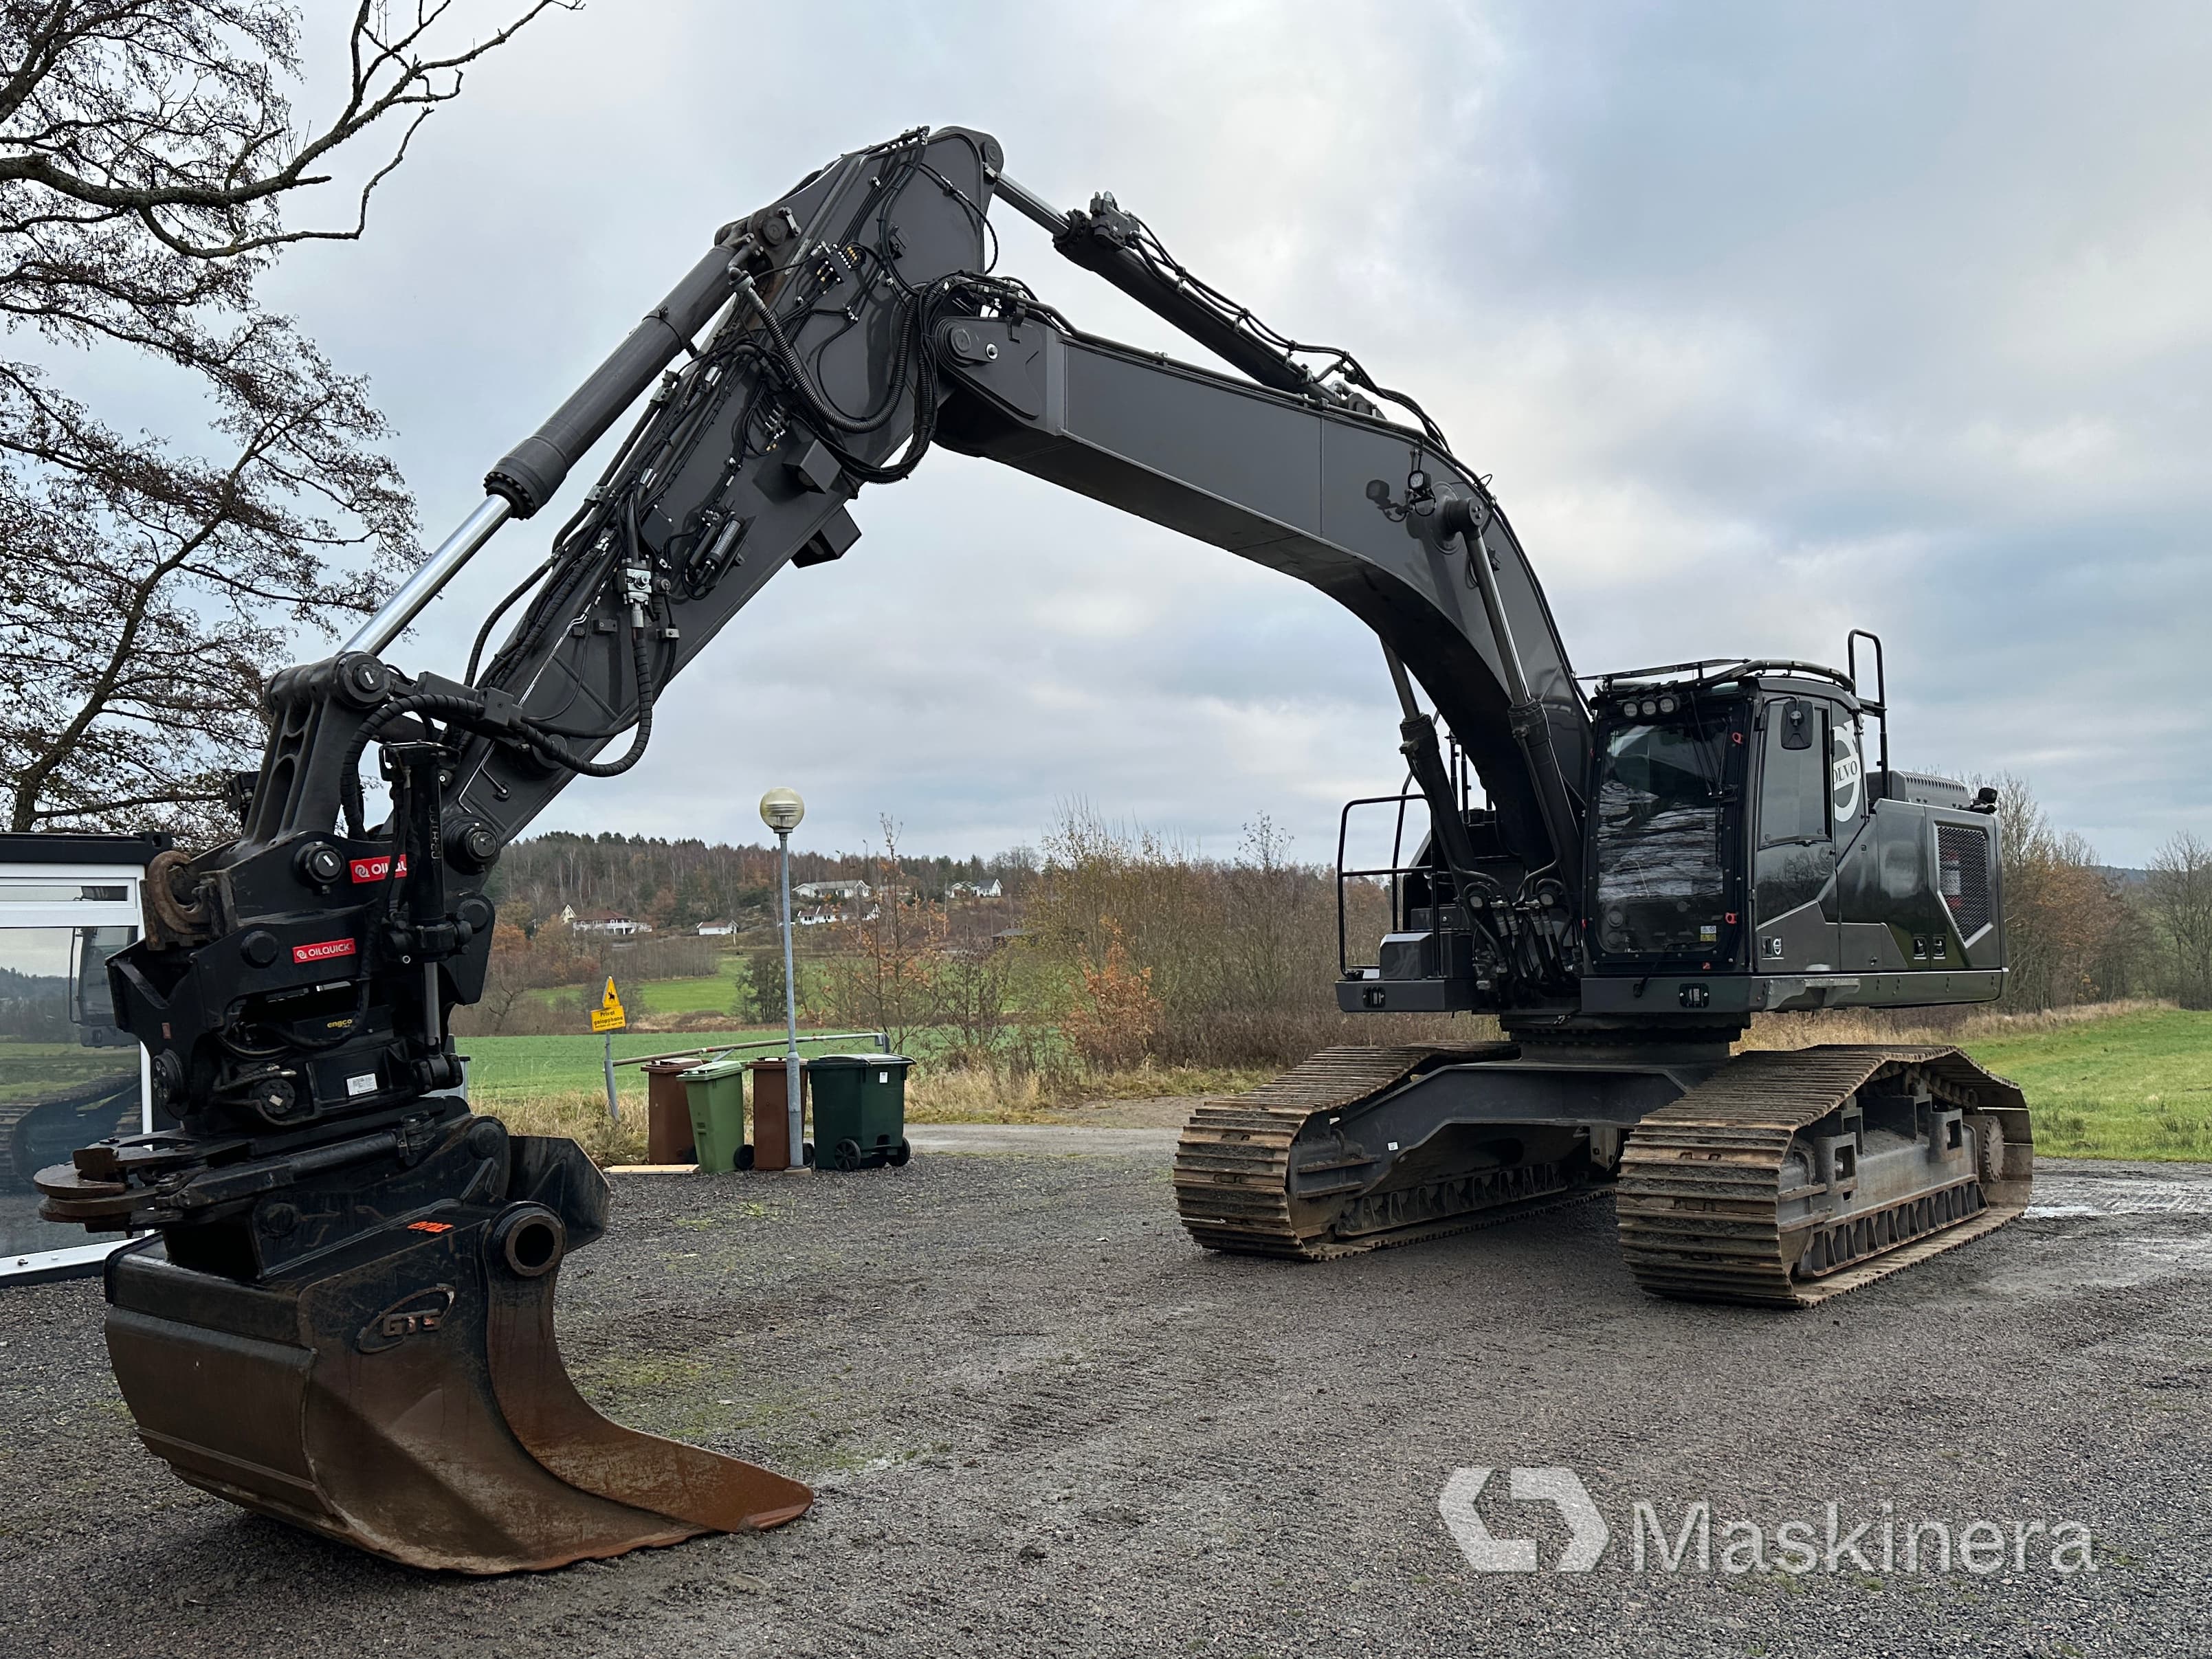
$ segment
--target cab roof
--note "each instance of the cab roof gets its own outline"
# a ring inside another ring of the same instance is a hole
[[[1669,692],[1730,696],[1738,691],[1786,691],[1833,700],[1851,712],[1882,713],[1881,705],[1859,697],[1854,680],[1844,672],[1823,665],[1786,659],[1716,659],[1620,672],[1595,677],[1589,695],[1595,705],[1626,694]]]

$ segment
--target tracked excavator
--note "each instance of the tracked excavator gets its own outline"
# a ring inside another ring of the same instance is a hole
[[[1967,1003],[1998,995],[2006,969],[1991,799],[1891,766],[1879,641],[1855,635],[1843,670],[1789,660],[1705,660],[1578,681],[1522,544],[1492,491],[1413,398],[1378,385],[1352,355],[1289,338],[1199,278],[1110,196],[1063,212],[1015,183],[988,135],[923,128],[842,157],[733,223],[557,412],[489,471],[485,501],[337,656],[279,673],[266,690],[270,739],[238,840],[151,871],[144,937],[110,964],[118,1020],[149,1048],[163,1128],[101,1140],[38,1176],[48,1218],[147,1235],[108,1260],[109,1352],[143,1440],[189,1483],[397,1560],[481,1573],[543,1566],[798,1516],[811,1494],[771,1471],[617,1426],[580,1397],[554,1345],[552,1290],[562,1261],[605,1228],[609,1188],[573,1142],[518,1135],[470,1107],[450,1014],[481,992],[495,915],[485,889],[500,852],[572,779],[620,774],[643,752],[665,690],[773,575],[846,556],[860,489],[898,483],[939,447],[1013,467],[1311,584],[1375,631],[1401,708],[1406,788],[1357,810],[1390,814],[1399,836],[1388,867],[1340,869],[1347,918],[1388,911],[1378,945],[1344,962],[1336,994],[1348,1012],[1491,1015],[1502,1040],[1330,1049],[1249,1096],[1205,1103],[1182,1136],[1174,1192],[1188,1232],[1208,1249],[1316,1259],[1485,1224],[1610,1186],[1634,1278],[1658,1296],[1787,1308],[1811,1304],[1988,1231],[2025,1204],[2033,1152],[2021,1093],[1948,1047],[1835,1046],[1731,1054],[1758,1011]],[[545,510],[579,459],[642,398],[644,409],[536,565],[484,623],[462,677],[403,673],[381,653],[501,523]],[[1164,318],[1230,372],[1090,336],[997,263],[994,207],[1036,222],[1060,252]],[[369,823],[360,769],[375,750],[390,811]]]

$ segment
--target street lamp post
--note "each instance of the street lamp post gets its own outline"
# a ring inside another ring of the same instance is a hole
[[[797,1035],[789,855],[789,836],[804,817],[804,801],[795,790],[780,787],[769,790],[761,799],[759,809],[763,822],[776,833],[779,840],[781,894],[781,923],[786,981],[787,1052],[786,1067],[789,1170],[804,1168],[802,1095]]]

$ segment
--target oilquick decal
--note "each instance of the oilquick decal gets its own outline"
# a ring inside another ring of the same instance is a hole
[[[384,881],[392,872],[392,861],[388,854],[370,858],[355,859],[350,861],[350,879],[356,884]],[[405,855],[398,859],[397,873],[404,878],[409,872]]]
[[[1850,729],[1839,724],[1832,728],[1832,779],[1833,820],[1839,825],[1855,819],[1859,811],[1862,791],[1862,767],[1856,739]]]
[[[292,952],[292,958],[295,964],[312,963],[355,956],[357,948],[356,940],[348,937],[295,946]]]

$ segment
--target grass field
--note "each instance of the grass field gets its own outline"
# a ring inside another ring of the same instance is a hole
[[[2033,1113],[2038,1151],[2046,1155],[2155,1160],[2212,1160],[2212,1014],[2153,1005],[2123,1005],[2033,1016],[1972,1018],[1951,1030],[1896,1031],[1846,1016],[1787,1017],[1761,1023],[1751,1038],[1757,1046],[1889,1041],[1954,1042],[1986,1066],[2021,1085]],[[617,1161],[642,1156],[645,1079],[635,1067],[617,1071],[624,1121],[606,1124],[599,1038],[580,1035],[470,1038],[471,1092],[478,1101],[535,1132],[574,1133],[599,1156]],[[1044,1100],[1033,1079],[1008,1082],[981,1073],[937,1071],[929,1066],[931,1042],[909,1043],[921,1063],[909,1082],[909,1115],[917,1121],[981,1121],[1031,1120],[1066,1103]],[[1147,1070],[1094,1079],[1090,1093],[1102,1098],[1229,1091],[1256,1084],[1264,1073],[1200,1073]],[[776,1034],[755,1030],[708,1033],[623,1033],[615,1039],[617,1059]],[[850,1049],[854,1044],[810,1042],[801,1036],[805,1053]],[[714,981],[663,981],[655,990]]]
[[[1750,1035],[1753,1047],[1789,1047],[1808,1043],[1888,1042],[1939,1042],[1958,1046],[1980,1064],[2021,1085],[2032,1111],[2037,1152],[2046,1155],[2153,1160],[2212,1160],[2212,1012],[2185,1012],[2166,1005],[2129,1002],[2018,1016],[1974,1014],[1948,1028],[1897,1030],[1848,1013],[1764,1018]]]
[[[460,1040],[470,1060],[471,1097],[489,1105],[509,1103],[542,1096],[592,1090],[604,1102],[604,1037],[586,1035],[477,1036]],[[771,1040],[781,1044],[782,1033],[770,1027],[704,1032],[623,1032],[614,1035],[613,1051],[616,1060],[724,1044]],[[640,1068],[617,1065],[618,1100],[644,1100],[645,1079]],[[843,1042],[825,1045],[801,1032],[802,1054],[850,1050],[868,1045]],[[760,1048],[752,1054],[769,1054],[779,1050]]]
[[[2038,1152],[2052,1155],[2172,1160],[2212,1160],[2212,1013],[2151,1008],[2014,1034],[1996,1030],[1969,1036],[1961,1044],[1978,1062],[2021,1085],[2032,1109]]]
[[[617,988],[627,1002],[635,1002],[653,1019],[705,1012],[728,1013],[738,1008],[748,980],[743,956],[725,953],[714,975],[633,981],[617,974]],[[527,994],[532,999],[557,1009],[575,1010],[585,994],[596,995],[596,987],[568,986],[538,989]],[[802,998],[813,984],[817,965],[803,959],[797,965]]]

